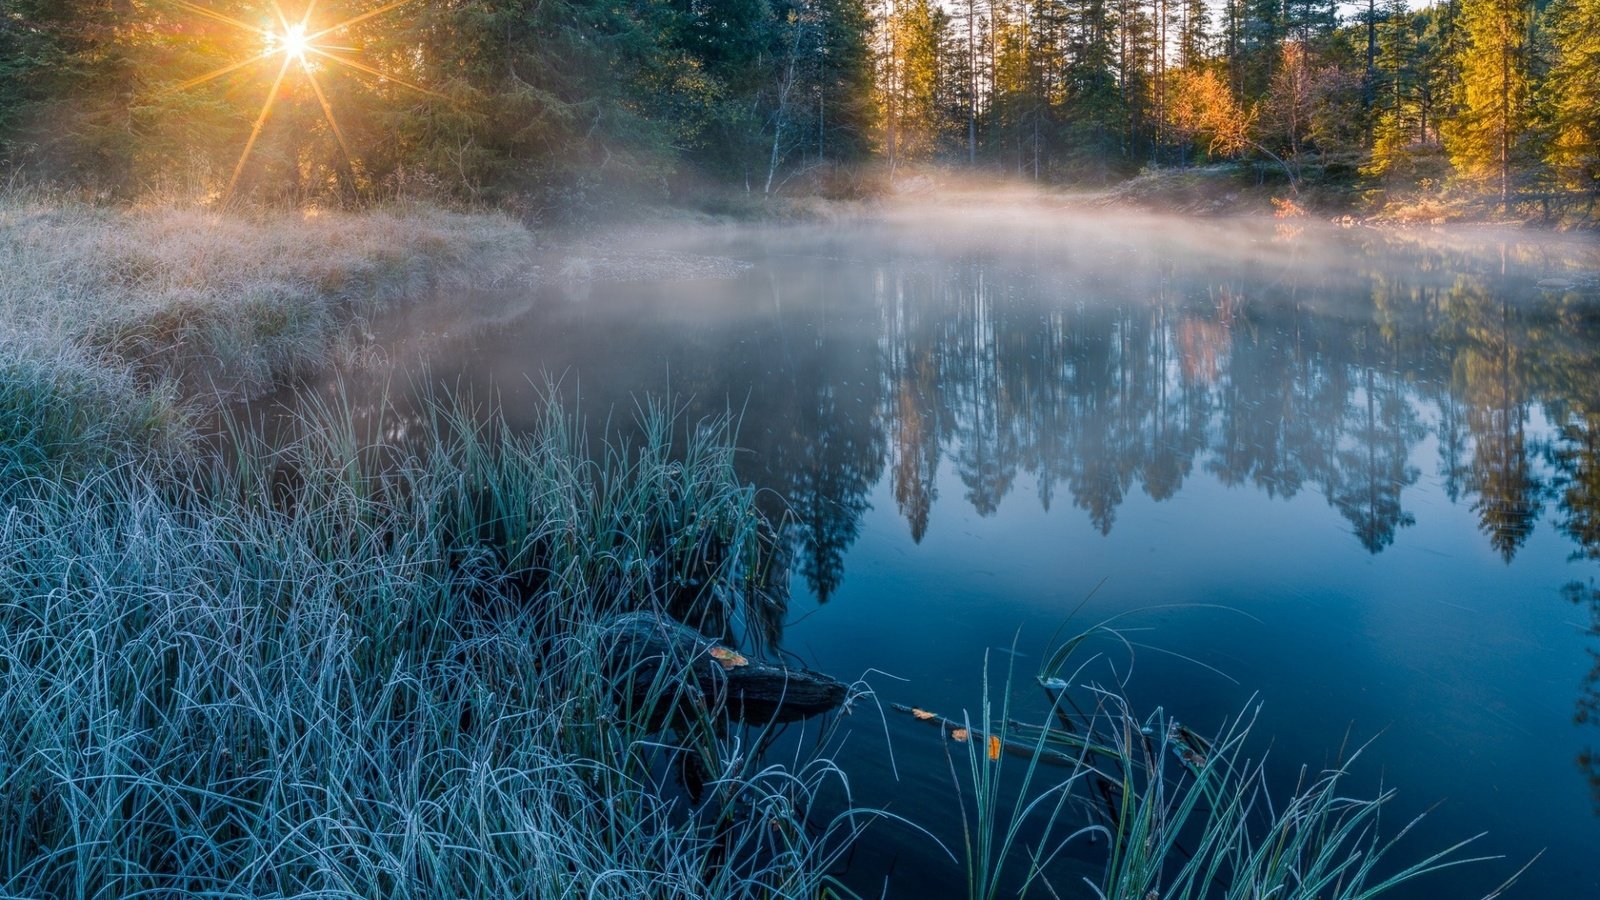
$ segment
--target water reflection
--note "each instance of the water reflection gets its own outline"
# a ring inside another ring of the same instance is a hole
[[[1575,708],[1573,719],[1575,725],[1600,728],[1600,590],[1591,582],[1570,582],[1563,590],[1564,595],[1587,621],[1586,633],[1596,643],[1587,649],[1592,665],[1583,682]],[[1587,777],[1596,813],[1600,816],[1600,748],[1587,743],[1577,756],[1577,764]]]
[[[1591,434],[1569,420],[1579,401],[1600,391],[1594,352],[1600,333],[1589,301],[1535,290],[1530,277],[1397,270],[1391,257],[1378,273],[1357,273],[1355,288],[1298,296],[1293,284],[1198,283],[1169,271],[1153,296],[1078,298],[1034,274],[967,261],[883,268],[825,279],[837,303],[773,298],[772,317],[699,332],[692,348],[671,340],[604,353],[661,355],[675,388],[716,404],[745,385],[755,385],[744,409],[751,478],[791,498],[807,577],[824,598],[838,581],[841,553],[851,543],[870,488],[887,466],[896,504],[914,540],[939,524],[936,473],[947,465],[960,477],[962,501],[980,516],[993,516],[1025,473],[1046,510],[1065,498],[1106,535],[1115,527],[1118,509],[1135,490],[1159,501],[1175,496],[1198,467],[1226,484],[1285,498],[1314,490],[1342,515],[1362,548],[1379,554],[1416,520],[1405,495],[1424,473],[1413,458],[1424,441],[1437,445],[1436,477],[1449,497],[1471,507],[1489,544],[1509,563],[1532,532],[1555,485],[1595,477],[1584,452],[1552,450],[1555,433]],[[1569,512],[1562,530],[1597,527]],[[713,372],[694,371],[708,355],[724,362]]]
[[[1600,407],[1600,394],[1592,393],[1574,399],[1574,405],[1564,410],[1563,422],[1552,450],[1558,473],[1557,488],[1558,528],[1576,544],[1575,557],[1587,560],[1600,560]],[[1586,632],[1594,640],[1587,652],[1592,663],[1577,701],[1574,723],[1600,728],[1600,589],[1591,581],[1570,583],[1564,591],[1587,625]],[[1579,754],[1578,764],[1587,774],[1596,809],[1600,814],[1600,750],[1590,746]]]

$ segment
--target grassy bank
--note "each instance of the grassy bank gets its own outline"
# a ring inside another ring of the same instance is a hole
[[[604,626],[624,610],[676,608],[750,652],[784,611],[781,549],[734,472],[731,433],[651,413],[635,449],[584,447],[579,426],[552,408],[534,430],[516,435],[455,402],[436,397],[402,442],[365,443],[347,412],[315,409],[289,444],[271,447],[242,435],[235,456],[186,461],[134,454],[80,477],[13,480],[0,487],[0,896],[796,897],[849,896],[834,879],[869,813],[850,808],[848,775],[831,762],[833,721],[783,764],[766,758],[770,731],[729,724],[660,681],[642,708],[629,708],[614,686],[645,660],[608,657]],[[967,896],[995,899],[1025,886],[1067,890],[1056,864],[1101,859],[1100,897],[1374,896],[1455,856],[1391,865],[1376,828],[1382,802],[1349,798],[1335,771],[1274,806],[1242,725],[1209,744],[1157,712],[1144,720],[1086,677],[1073,640],[1049,660],[1039,679],[1053,698],[1049,728],[1012,722],[1006,685],[976,719],[948,723],[952,751],[967,762],[951,793],[963,824]],[[1024,757],[1020,787],[1006,756]]]
[[[205,455],[185,429],[189,416],[326,366],[384,310],[452,286],[492,281],[523,266],[532,241],[525,229],[501,217],[416,208],[347,213],[262,212],[227,216],[181,207],[110,209],[15,195],[0,203],[0,894],[7,896],[557,896],[813,895],[829,866],[834,834],[797,827],[829,767],[759,774],[737,740],[705,729],[677,734],[720,800],[689,811],[670,799],[684,751],[649,726],[653,716],[617,716],[594,634],[609,616],[672,596],[731,630],[777,600],[756,582],[773,548],[746,491],[733,480],[726,434],[698,429],[674,435],[659,417],[643,450],[589,454],[570,423],[554,415],[536,434],[513,436],[440,399],[411,444],[367,445],[343,411],[317,410],[290,446],[267,447],[241,433],[227,458]]]
[[[733,482],[726,436],[702,430],[671,436],[658,418],[647,450],[589,458],[562,420],[522,437],[441,418],[422,445],[365,449],[333,411],[291,447],[246,446],[236,461],[200,463],[180,476],[131,461],[76,481],[11,481],[0,495],[0,894],[7,896],[564,896],[814,896],[835,834],[800,827],[826,769],[760,772],[737,738],[689,729],[658,736],[643,717],[617,716],[607,686],[617,663],[595,652],[595,629],[615,612],[648,604],[668,585],[709,574],[706,599],[732,619],[759,613],[762,550],[750,493]],[[689,810],[670,801],[675,738],[699,754],[714,801]]]
[[[531,235],[517,223],[496,215],[465,215],[421,206],[354,213],[282,211],[224,214],[177,204],[112,209],[41,195],[13,194],[0,198],[0,411],[0,437],[26,436],[36,451],[102,457],[101,449],[132,441],[166,443],[187,409],[256,394],[300,373],[326,367],[341,347],[359,338],[365,320],[400,302],[446,287],[495,281],[522,266],[531,248]],[[20,464],[14,451],[5,462]]]

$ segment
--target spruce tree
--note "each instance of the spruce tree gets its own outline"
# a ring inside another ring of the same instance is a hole
[[[1547,12],[1553,52],[1552,63],[1540,93],[1542,118],[1548,134],[1546,160],[1561,185],[1570,189],[1600,192],[1600,0],[1556,0]]]
[[[1458,112],[1445,131],[1447,147],[1457,172],[1468,180],[1492,186],[1498,193],[1502,207],[1509,207],[1512,175],[1519,141],[1527,130],[1529,89],[1526,66],[1530,7],[1528,0],[1462,0],[1460,26],[1464,32],[1464,51],[1461,56]]]
[[[1206,0],[1180,0],[1181,22],[1178,32],[1178,60],[1180,67],[1191,68],[1197,66],[1205,59],[1209,48],[1210,39],[1208,31],[1210,23],[1210,13]]]

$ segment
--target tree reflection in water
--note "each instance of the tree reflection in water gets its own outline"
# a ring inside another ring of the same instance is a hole
[[[1595,380],[1592,367],[1554,367],[1564,374],[1576,375],[1578,383],[1589,389],[1576,400],[1562,426],[1553,452],[1560,478],[1557,505],[1561,516],[1556,526],[1578,545],[1574,555],[1586,561],[1600,561],[1600,408],[1600,381]],[[1574,717],[1575,724],[1600,727],[1600,592],[1592,579],[1587,583],[1574,581],[1564,589],[1569,600],[1587,615],[1587,634],[1596,642],[1587,649],[1592,663],[1579,696]],[[1597,810],[1600,814],[1600,750],[1591,745],[1579,755],[1579,764],[1588,777]]]
[[[1600,727],[1600,647],[1590,646],[1587,650],[1592,665],[1582,683],[1573,718],[1574,725]],[[1562,589],[1567,599],[1588,616],[1586,634],[1600,644],[1600,590],[1592,582],[1571,582]],[[1590,743],[1578,754],[1577,763],[1588,779],[1597,815],[1600,815],[1600,749]]]
[[[937,471],[948,460],[972,511],[991,516],[1025,473],[1048,510],[1060,487],[1101,533],[1109,533],[1130,490],[1161,500],[1174,496],[1198,466],[1228,486],[1249,486],[1283,499],[1314,488],[1346,519],[1363,548],[1381,553],[1413,519],[1403,494],[1423,474],[1411,456],[1422,440],[1435,439],[1447,496],[1471,504],[1492,547],[1509,561],[1532,532],[1551,486],[1543,443],[1528,434],[1530,409],[1558,405],[1557,386],[1540,377],[1555,357],[1540,295],[1507,299],[1517,289],[1490,276],[1459,275],[1446,287],[1373,277],[1371,308],[1330,314],[1266,288],[1253,296],[1233,285],[1190,285],[1147,303],[1052,304],[1029,279],[967,264],[930,272],[888,271],[877,280],[875,298],[882,311],[881,393],[876,407],[884,429],[886,460],[852,459],[855,470],[834,480],[862,493],[832,497],[839,509],[860,509],[873,479],[859,476],[888,462],[895,501],[915,540],[936,526]],[[848,421],[817,415],[818,439],[865,449],[871,440],[849,433],[872,417]],[[852,385],[868,383],[873,371],[841,379]],[[1569,349],[1583,354],[1591,344],[1568,340]]]

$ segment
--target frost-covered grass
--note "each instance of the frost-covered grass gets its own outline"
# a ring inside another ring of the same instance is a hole
[[[781,612],[771,532],[732,473],[728,433],[651,417],[648,441],[635,448],[583,448],[575,425],[555,413],[533,434],[513,435],[440,398],[400,441],[368,444],[346,408],[312,410],[288,446],[267,446],[241,429],[223,454],[202,449],[186,428],[193,414],[325,365],[368,317],[441,286],[493,280],[521,266],[531,238],[509,219],[417,208],[346,213],[216,213],[178,206],[110,210],[47,197],[0,199],[0,896],[814,896],[852,820],[810,821],[812,793],[843,780],[826,761],[759,768],[744,732],[616,710],[610,685],[619,661],[600,659],[597,631],[615,612],[661,604],[731,635]],[[705,789],[698,804],[673,785],[689,754]]]
[[[1097,636],[1130,647],[1122,636],[1102,624],[1063,642],[1048,657],[1035,678],[1050,702],[1041,724],[1013,720],[1015,672],[1009,672],[1002,688],[991,688],[986,665],[979,713],[956,720],[933,717],[951,741],[950,773],[960,815],[967,898],[978,900],[1024,895],[1093,897],[1108,900],[1160,897],[1181,900],[1284,898],[1367,900],[1404,887],[1415,890],[1441,869],[1488,861],[1464,852],[1481,834],[1446,847],[1424,848],[1404,841],[1421,816],[1394,829],[1384,818],[1396,791],[1363,791],[1349,769],[1359,751],[1321,772],[1303,767],[1292,790],[1273,789],[1262,742],[1252,738],[1260,710],[1237,716],[1215,734],[1199,734],[1162,709],[1137,713],[1114,678],[1108,686],[1091,677],[1107,657],[1085,648]],[[1518,870],[1483,898],[1498,897],[1522,872]]]
[[[763,567],[771,548],[748,490],[734,481],[725,434],[653,420],[648,443],[634,450],[588,455],[558,417],[526,437],[470,424],[442,404],[412,449],[363,447],[347,423],[323,420],[287,449],[246,444],[239,456],[165,473],[131,461],[77,479],[13,481],[0,490],[0,894],[7,896],[550,896],[683,897],[816,896],[851,820],[811,821],[813,795],[843,779],[826,761],[771,768],[751,756],[749,735],[680,723],[661,734],[646,715],[619,715],[608,684],[617,661],[600,658],[596,629],[616,611],[650,606],[699,575],[696,603],[729,623],[773,613]],[[691,805],[669,776],[691,751],[708,779],[705,800]]]
[[[522,266],[533,243],[527,230],[500,215],[455,213],[422,206],[351,212],[262,211],[226,214],[177,203],[111,209],[56,196],[14,192],[0,197],[0,433],[0,440],[29,444],[29,452],[8,452],[0,465],[62,449],[71,434],[79,452],[99,445],[163,441],[187,408],[269,390],[294,375],[324,367],[369,317],[441,286],[493,282]]]
[[[111,209],[52,198],[13,195],[0,198],[0,321],[10,328],[59,337],[161,373],[207,374],[225,391],[258,389],[298,367],[318,363],[352,320],[421,294],[440,283],[493,281],[524,263],[531,246],[531,234],[515,222],[499,215],[455,213],[421,205],[354,212],[268,211],[225,213],[178,204]]]

